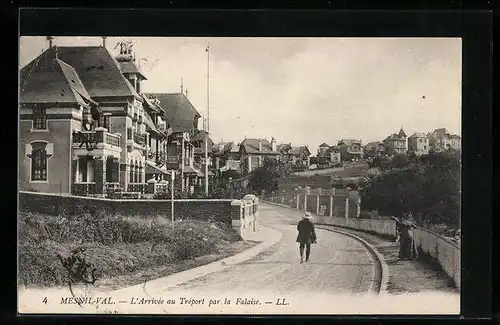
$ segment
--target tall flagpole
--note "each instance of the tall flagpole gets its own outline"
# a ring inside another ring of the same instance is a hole
[[[210,73],[209,75],[210,69],[209,70],[210,62],[210,44],[209,42],[206,49],[207,57],[207,118],[205,134],[205,193],[208,197],[209,190],[208,173],[208,140],[210,129],[210,124],[209,120],[210,116],[209,93],[209,83]]]

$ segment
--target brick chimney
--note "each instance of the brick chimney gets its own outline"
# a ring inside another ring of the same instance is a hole
[[[277,151],[276,145],[276,141],[274,137],[273,137],[271,141],[271,147],[272,151]]]
[[[259,148],[258,147],[260,153],[261,150],[262,152],[262,141],[260,138],[258,142]]]

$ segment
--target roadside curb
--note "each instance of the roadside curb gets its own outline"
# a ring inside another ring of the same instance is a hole
[[[329,231],[336,232],[348,236],[357,240],[367,247],[375,256],[378,261],[377,261],[381,266],[381,281],[380,286],[379,295],[384,295],[388,293],[387,289],[389,281],[390,273],[389,267],[383,255],[377,250],[375,246],[370,243],[362,238],[358,236],[348,232],[350,230],[342,228],[342,230],[339,230],[340,227],[329,225],[317,224],[317,228]],[[277,206],[299,212],[300,210],[284,205],[263,200],[261,201],[268,204]],[[369,291],[373,291],[375,284],[373,281]],[[314,213],[311,214],[315,215]]]
[[[140,284],[112,291],[113,294],[123,294],[129,291],[144,290],[146,285],[147,286],[155,288],[168,289],[176,286],[225,269],[251,259],[255,257],[263,251],[271,247],[281,240],[283,234],[277,230],[267,227],[261,225],[259,232],[268,232],[269,234],[265,236],[265,240],[255,246],[237,254],[202,266],[172,274],[168,276],[156,279]],[[252,240],[250,237],[248,240]]]

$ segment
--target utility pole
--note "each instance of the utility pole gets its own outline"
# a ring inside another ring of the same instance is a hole
[[[175,173],[175,169],[172,169],[171,172],[171,222],[172,230],[174,230],[174,224],[175,220],[174,215],[174,191]]]
[[[208,43],[208,45],[206,49],[207,57],[207,119],[204,143],[205,141],[205,193],[208,197],[209,192],[208,179],[209,179],[208,174],[208,140],[210,129],[209,119],[210,115],[209,93],[210,93],[209,88],[210,68],[210,43]]]

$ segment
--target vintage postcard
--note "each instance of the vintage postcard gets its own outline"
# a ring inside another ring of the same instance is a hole
[[[369,315],[374,314],[460,314],[461,255],[460,228],[462,45],[461,38],[304,38],[90,37],[39,36],[21,37],[19,53],[19,114],[18,313],[23,314],[263,314]]]

